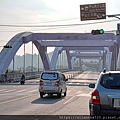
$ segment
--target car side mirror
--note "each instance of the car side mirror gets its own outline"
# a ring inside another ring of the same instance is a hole
[[[89,83],[89,88],[95,88],[95,84],[91,83],[90,85]]]

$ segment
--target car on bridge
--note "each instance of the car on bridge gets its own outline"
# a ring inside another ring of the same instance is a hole
[[[90,89],[91,88],[95,88],[94,89],[91,94],[91,96],[89,102],[89,107],[90,115],[120,115],[120,71],[108,71],[104,70],[100,75],[98,79],[96,84],[91,84],[93,83],[89,84]]]
[[[50,95],[57,94],[57,97],[61,98],[63,93],[65,97],[67,93],[67,88],[66,81],[68,81],[63,73],[56,71],[45,71],[43,72],[42,72],[40,76],[39,89],[40,97],[43,98],[43,95],[47,94]]]

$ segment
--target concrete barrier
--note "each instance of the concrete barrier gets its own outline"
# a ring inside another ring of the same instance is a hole
[[[73,72],[69,73],[70,72],[64,72],[65,75],[67,79],[71,79],[78,75],[82,73],[84,71],[77,71],[75,72],[71,73]]]

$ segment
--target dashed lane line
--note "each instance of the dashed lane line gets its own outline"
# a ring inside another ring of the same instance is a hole
[[[6,89],[4,89],[0,90],[0,91],[4,91]]]
[[[77,95],[78,94],[82,93],[82,91],[77,91]]]
[[[29,93],[34,92],[39,90],[32,90],[27,92]]]
[[[0,101],[0,105],[3,104],[9,103],[12,102],[23,99],[33,96],[34,95],[29,95],[25,96],[13,99],[1,102]]]
[[[17,90],[15,89],[11,90],[5,91],[3,92],[12,92]]]
[[[90,94],[83,94],[85,93],[77,95],[78,96],[83,96],[90,97]]]
[[[16,93],[21,92],[23,92],[27,90],[28,89],[22,89],[24,90],[16,91]]]
[[[64,104],[66,104],[74,98],[76,96],[72,96],[70,99],[63,103]]]

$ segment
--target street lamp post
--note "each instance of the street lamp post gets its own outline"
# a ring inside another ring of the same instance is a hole
[[[24,60],[23,69],[23,73],[25,73],[25,42],[24,44]]]
[[[120,36],[120,24],[117,24],[117,28],[116,33],[117,36]],[[109,17],[114,17],[120,20],[120,17],[117,16],[120,16],[120,14],[115,14],[113,15],[106,15]],[[116,66],[116,64],[114,62],[115,65],[113,66]],[[118,38],[119,40],[119,37]]]
[[[31,71],[33,72],[33,41],[32,44],[32,67]]]
[[[114,17],[120,20],[120,17],[117,16],[120,16],[120,14],[115,14],[113,15],[106,15],[109,17]],[[117,24],[117,26],[116,35],[120,35],[120,24]]]
[[[115,14],[113,15],[106,15],[109,17],[114,17],[120,20],[120,17],[117,16],[120,16],[120,14]]]

